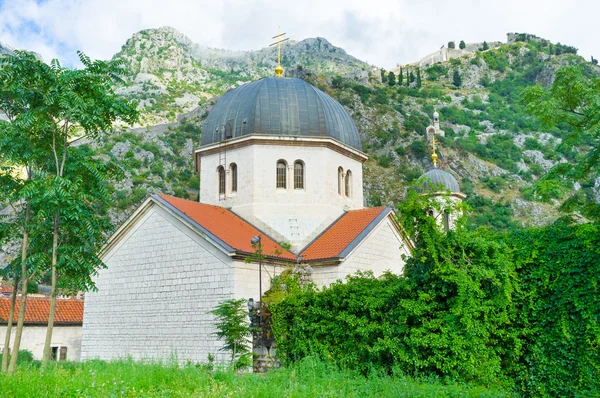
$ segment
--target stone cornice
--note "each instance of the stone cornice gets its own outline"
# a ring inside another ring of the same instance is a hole
[[[228,150],[236,149],[252,145],[294,146],[311,147],[326,147],[362,163],[363,163],[369,158],[366,154],[360,151],[342,143],[330,137],[306,137],[278,136],[253,134],[226,141],[222,143],[207,145],[196,150],[194,160],[196,171],[199,169],[200,157],[218,153],[225,148]]]

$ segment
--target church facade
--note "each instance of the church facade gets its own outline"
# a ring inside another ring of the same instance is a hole
[[[180,361],[206,361],[209,354],[221,360],[226,358],[219,350],[222,344],[215,336],[214,318],[209,313],[218,303],[231,298],[259,299],[259,266],[254,254],[258,248],[250,240],[260,236],[260,248],[264,256],[262,278],[263,292],[268,290],[271,277],[296,264],[308,264],[312,270],[312,281],[318,286],[324,286],[358,271],[372,271],[376,276],[388,271],[399,274],[403,271],[403,255],[409,255],[411,243],[402,233],[391,207],[364,208],[362,165],[367,158],[362,151],[358,130],[345,109],[325,93],[299,79],[265,78],[228,91],[213,108],[204,123],[200,147],[195,153],[196,170],[200,175],[200,202],[155,194],[147,199],[110,239],[101,256],[108,267],[100,271],[95,281],[98,291],[86,295],[81,353],[82,359],[148,358],[163,359],[175,356]]]

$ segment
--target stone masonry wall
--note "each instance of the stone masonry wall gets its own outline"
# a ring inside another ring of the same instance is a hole
[[[312,277],[314,282],[319,286],[327,285],[339,279],[343,279],[348,275],[354,274],[358,271],[365,271],[369,270],[373,272],[376,277],[388,270],[395,274],[402,274],[405,262],[402,258],[403,254],[410,255],[401,238],[393,226],[390,220],[386,218],[376,227],[358,247],[346,257],[345,261],[338,266],[330,266],[324,267],[314,266]]]
[[[80,357],[82,328],[81,326],[67,326],[55,325],[53,329],[51,347],[67,347],[67,361],[79,361]],[[47,328],[46,326],[40,326],[26,325],[23,329],[23,333],[21,341],[20,349],[32,352],[34,360],[42,360]],[[14,344],[16,331],[16,327],[13,326],[11,336],[11,351]],[[7,327],[5,326],[0,326],[0,336],[5,336]],[[0,353],[4,348],[4,338],[0,343]]]
[[[220,302],[233,297],[233,274],[230,257],[157,205],[153,206],[103,259],[108,268],[100,271],[95,280],[98,291],[87,295],[85,305],[82,345],[82,359],[98,358],[107,360],[122,357],[166,359],[176,356],[179,361],[206,361],[210,352],[219,361],[226,358],[219,350],[223,345],[213,334],[215,330],[213,316],[207,313]]]

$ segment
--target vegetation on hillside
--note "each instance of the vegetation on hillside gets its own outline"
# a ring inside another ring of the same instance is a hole
[[[407,188],[431,166],[424,134],[435,109],[440,113],[441,125],[447,136],[440,138],[440,167],[455,174],[474,211],[469,224],[474,228],[481,225],[500,230],[521,225],[544,225],[558,218],[558,207],[579,185],[564,185],[559,189],[551,189],[543,196],[530,186],[544,177],[550,168],[562,162],[573,164],[581,160],[590,144],[590,140],[580,140],[569,145],[562,145],[573,132],[573,127],[563,123],[549,126],[530,114],[521,98],[528,87],[550,87],[557,69],[565,65],[578,65],[589,76],[598,74],[598,67],[577,56],[575,48],[546,41],[530,35],[517,35],[510,44],[499,45],[425,68],[406,66],[397,73],[374,70],[329,44],[307,42],[287,47],[284,52],[288,76],[299,76],[336,98],[350,112],[362,135],[363,148],[370,158],[365,165],[365,195],[368,205],[395,204],[405,197]],[[147,194],[161,191],[192,199],[197,198],[199,180],[193,171],[192,152],[199,145],[202,122],[216,98],[209,98],[247,81],[272,74],[268,51],[228,54],[218,50],[201,49],[176,31],[165,29],[141,31],[132,37],[115,57],[124,61],[129,74],[116,90],[127,98],[139,98],[143,120],[174,120],[177,114],[201,104],[174,123],[119,132],[88,144],[90,151],[116,156],[128,166],[128,176],[124,182],[114,186],[115,208],[111,215],[118,224]],[[587,195],[598,195],[594,177],[581,184]],[[192,102],[182,106],[184,96]]]

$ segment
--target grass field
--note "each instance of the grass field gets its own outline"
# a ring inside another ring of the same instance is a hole
[[[332,366],[314,359],[307,359],[293,366],[273,371],[265,375],[241,374],[226,370],[211,371],[201,367],[190,366],[180,367],[173,363],[149,363],[129,361],[71,363],[55,364],[43,369],[35,365],[21,365],[13,375],[0,374],[0,397],[202,397],[378,397],[510,397],[510,393],[473,386],[459,385],[445,385],[438,382],[408,379],[403,377],[371,376],[366,378],[351,372],[341,371]]]

